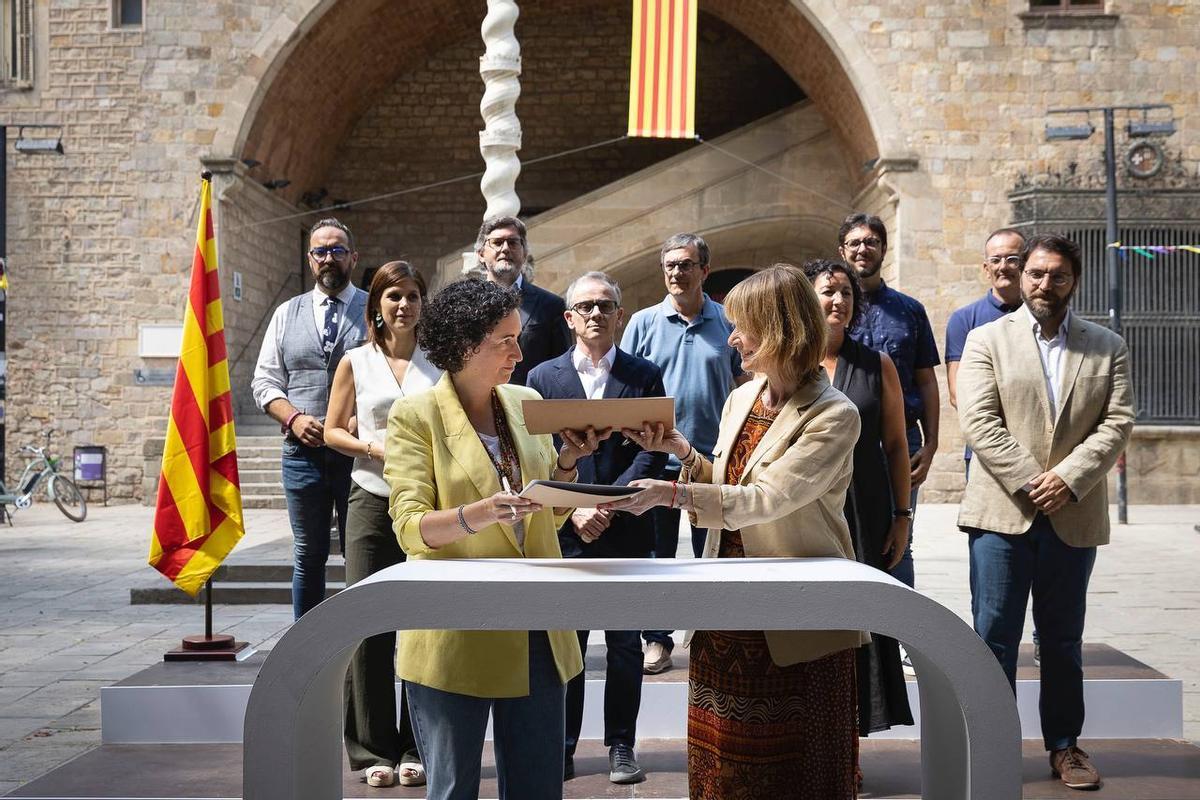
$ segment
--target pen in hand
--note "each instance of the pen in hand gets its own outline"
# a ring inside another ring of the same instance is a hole
[[[501,475],[502,487],[505,493],[512,494],[512,490],[506,476]],[[514,520],[518,519],[518,513],[515,506],[509,505],[509,508]]]

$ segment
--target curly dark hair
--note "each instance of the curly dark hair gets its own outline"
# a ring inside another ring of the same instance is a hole
[[[805,262],[802,267],[803,272],[814,285],[817,278],[822,275],[842,274],[848,281],[852,291],[854,309],[845,329],[848,332],[855,330],[866,310],[867,304],[859,279],[854,270],[841,260],[812,259]]]
[[[519,290],[476,278],[469,278],[449,284],[438,292],[423,310],[418,331],[418,344],[433,365],[452,374],[460,372],[488,335],[505,317],[521,306],[521,295]]]

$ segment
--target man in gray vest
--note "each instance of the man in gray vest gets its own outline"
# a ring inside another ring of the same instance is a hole
[[[367,293],[349,283],[358,258],[350,229],[335,218],[320,219],[310,230],[309,264],[315,279],[314,291],[295,297],[277,308],[264,335],[251,389],[257,406],[280,423],[284,439],[282,450],[282,479],[294,540],[294,561],[292,587],[293,608],[296,619],[325,599],[325,565],[329,555],[331,515],[336,508],[339,534],[343,541],[352,459],[324,446],[323,427],[333,375],[344,352],[361,344],[366,337],[365,312]]]

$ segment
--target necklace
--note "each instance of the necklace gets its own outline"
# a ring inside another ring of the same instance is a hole
[[[490,451],[485,448],[497,472],[506,479],[514,492],[519,493],[523,488],[517,474],[519,459],[507,420],[497,392],[493,389],[491,396],[491,402],[498,443],[499,457],[493,457]]]

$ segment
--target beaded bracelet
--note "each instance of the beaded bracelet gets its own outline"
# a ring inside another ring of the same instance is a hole
[[[458,506],[457,513],[458,525],[469,535],[473,535],[478,532],[470,527],[466,521],[464,513],[465,504]]]

